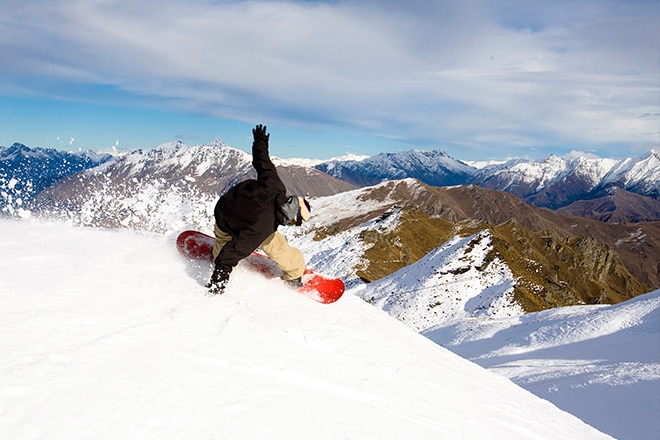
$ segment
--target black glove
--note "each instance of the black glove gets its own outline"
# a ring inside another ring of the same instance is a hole
[[[259,124],[252,130],[254,139],[256,142],[259,138],[264,138],[267,142],[269,138],[269,134],[265,131],[267,131],[267,127],[260,124]]]
[[[228,282],[232,267],[228,266],[216,266],[214,270],[209,283],[205,286],[209,291],[210,294],[214,295],[218,295],[223,293],[226,286]]]

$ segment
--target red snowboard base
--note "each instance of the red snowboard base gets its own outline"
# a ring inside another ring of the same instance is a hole
[[[307,268],[302,276],[303,286],[296,291],[321,303],[327,304],[337,301],[344,292],[345,286],[341,279],[329,277],[315,272]],[[209,235],[196,231],[188,230],[181,233],[176,240],[177,249],[185,257],[195,260],[213,262],[212,251],[215,239]],[[282,273],[273,260],[262,254],[254,252],[241,262],[269,279],[279,277]]]

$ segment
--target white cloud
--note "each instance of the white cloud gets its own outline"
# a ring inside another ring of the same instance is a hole
[[[652,146],[658,142],[658,121],[657,8],[639,1],[627,7],[588,2],[531,8],[527,2],[394,2],[384,5],[380,2],[196,1],[61,0],[5,3],[0,20],[0,49],[13,60],[0,68],[8,83],[0,85],[0,92],[23,87],[29,77],[57,95],[57,82],[97,84],[114,87],[136,95],[166,98],[182,108],[239,120],[263,118],[293,125],[308,124],[334,125],[391,138],[427,143],[489,146],[488,139],[539,146],[569,142],[590,145],[613,142]]]
[[[599,158],[596,154],[589,152],[575,150],[571,150],[571,151],[563,156],[567,159],[575,159],[584,158],[597,159]]]

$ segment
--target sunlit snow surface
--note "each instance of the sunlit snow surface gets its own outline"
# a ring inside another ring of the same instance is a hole
[[[3,438],[19,439],[218,438],[245,439],[428,439],[451,438],[589,439],[607,437],[584,423],[503,378],[461,358],[424,338],[378,309],[349,294],[333,305],[320,305],[274,282],[237,269],[224,296],[206,297],[199,270],[177,256],[172,237],[141,235],[134,232],[80,229],[58,224],[4,222],[0,222],[0,378],[0,430]]]
[[[568,307],[499,320],[468,319],[424,332],[426,336],[460,355],[509,378],[535,394],[551,401],[558,406],[619,439],[652,439],[660,436],[660,289],[617,305]]]

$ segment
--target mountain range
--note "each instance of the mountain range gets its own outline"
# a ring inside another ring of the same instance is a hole
[[[616,223],[654,221],[660,219],[660,152],[653,150],[636,158],[606,159],[577,156],[567,158],[551,155],[539,160],[513,159],[506,162],[478,167],[452,158],[440,150],[412,150],[398,153],[386,153],[362,159],[351,158],[321,162],[309,167],[310,161],[291,161],[275,159],[284,183],[291,192],[320,197],[358,187],[370,186],[388,180],[414,178],[431,186],[472,185],[508,192],[535,206],[559,210],[563,213]],[[132,179],[140,180],[142,176],[158,176],[168,180],[168,168],[186,173],[194,186],[220,193],[237,180],[251,175],[250,157],[245,152],[228,147],[219,140],[209,144],[190,147],[178,142],[163,145],[147,151],[138,150],[115,157],[91,152],[64,152],[52,149],[32,149],[17,143],[8,148],[0,147],[0,212],[14,211],[24,203],[28,204],[39,193],[58,181],[82,170],[95,167],[107,161],[115,163],[110,170],[112,184],[123,182],[130,167]],[[168,162],[179,159],[181,165]],[[327,180],[326,174],[336,178]]]
[[[317,164],[317,168],[337,178],[359,186],[368,186],[384,181],[411,177],[433,186],[467,185],[471,184],[490,189],[506,191],[535,206],[556,209],[562,208],[565,213],[595,218],[601,221],[615,221],[620,222],[660,220],[660,151],[653,150],[637,158],[607,159],[580,157],[563,158],[552,154],[539,160],[523,159],[513,159],[501,164],[494,164],[478,168],[452,158],[441,151],[412,150],[394,154],[382,154],[361,160],[333,161]]]

